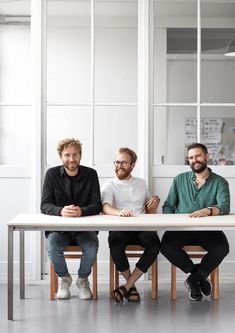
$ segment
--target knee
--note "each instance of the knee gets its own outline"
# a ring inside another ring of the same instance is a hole
[[[85,252],[92,256],[96,256],[96,253],[97,255],[99,245],[98,238],[93,238],[95,239],[90,239],[85,242],[84,243],[82,246],[84,252]]]
[[[63,247],[55,236],[54,238],[52,233],[51,236],[50,234],[47,240],[47,250],[50,255],[50,253],[63,252]]]
[[[170,255],[175,252],[175,247],[169,242],[168,241],[163,239],[161,242],[160,249],[161,253],[166,257],[168,257],[168,255]]]
[[[147,249],[152,249],[150,250],[159,253],[160,247],[160,242],[159,238],[157,234],[153,233],[154,234],[146,234],[140,235],[140,241],[142,246]]]
[[[227,241],[225,244],[218,244],[213,251],[216,254],[222,258],[223,258],[228,255],[230,248],[229,250],[229,245]]]
[[[120,234],[116,232],[112,232],[112,234],[111,232],[108,238],[109,247],[112,247],[110,246],[114,247],[116,245],[121,246],[119,245],[123,243],[123,239]]]

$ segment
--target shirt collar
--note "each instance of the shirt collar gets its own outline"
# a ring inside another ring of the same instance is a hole
[[[190,177],[194,182],[196,179],[196,173],[192,171],[190,173]],[[212,169],[208,167],[207,170],[208,168],[209,174],[209,175],[207,179],[205,180],[208,181],[212,176]]]
[[[83,177],[83,167],[82,169],[80,165],[79,164],[77,177],[79,178]],[[63,164],[60,168],[60,174],[63,178],[64,177],[67,175],[65,171]]]

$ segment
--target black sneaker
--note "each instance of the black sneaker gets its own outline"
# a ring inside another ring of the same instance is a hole
[[[201,291],[205,296],[209,296],[210,295],[212,291],[212,287],[211,282],[209,279],[204,279],[200,281],[199,284]]]
[[[190,275],[185,281],[185,287],[188,289],[189,293],[189,299],[195,301],[201,301],[203,296],[202,295],[199,285],[200,284],[196,282],[196,283],[191,282],[190,277]]]

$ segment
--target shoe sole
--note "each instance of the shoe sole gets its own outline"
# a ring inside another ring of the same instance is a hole
[[[80,299],[84,300],[88,300],[92,299],[92,295],[88,297],[81,297],[80,292],[78,292],[78,295]]]
[[[71,296],[70,291],[68,297],[62,297],[57,295],[57,298],[56,296],[57,300],[66,300],[71,298]]]
[[[193,301],[202,301],[202,296],[200,299],[196,299],[191,297],[191,293],[189,291],[189,299]]]

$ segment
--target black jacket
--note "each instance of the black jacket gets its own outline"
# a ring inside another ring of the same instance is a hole
[[[102,209],[100,194],[100,188],[97,174],[95,170],[91,168],[80,165],[79,168],[77,177],[74,183],[74,199],[72,199],[71,192],[71,182],[66,174],[63,166],[57,166],[49,169],[46,173],[42,192],[41,207],[41,213],[49,215],[60,215],[60,212],[64,206],[73,204],[79,206],[81,209],[83,216],[94,215],[99,214]]]

